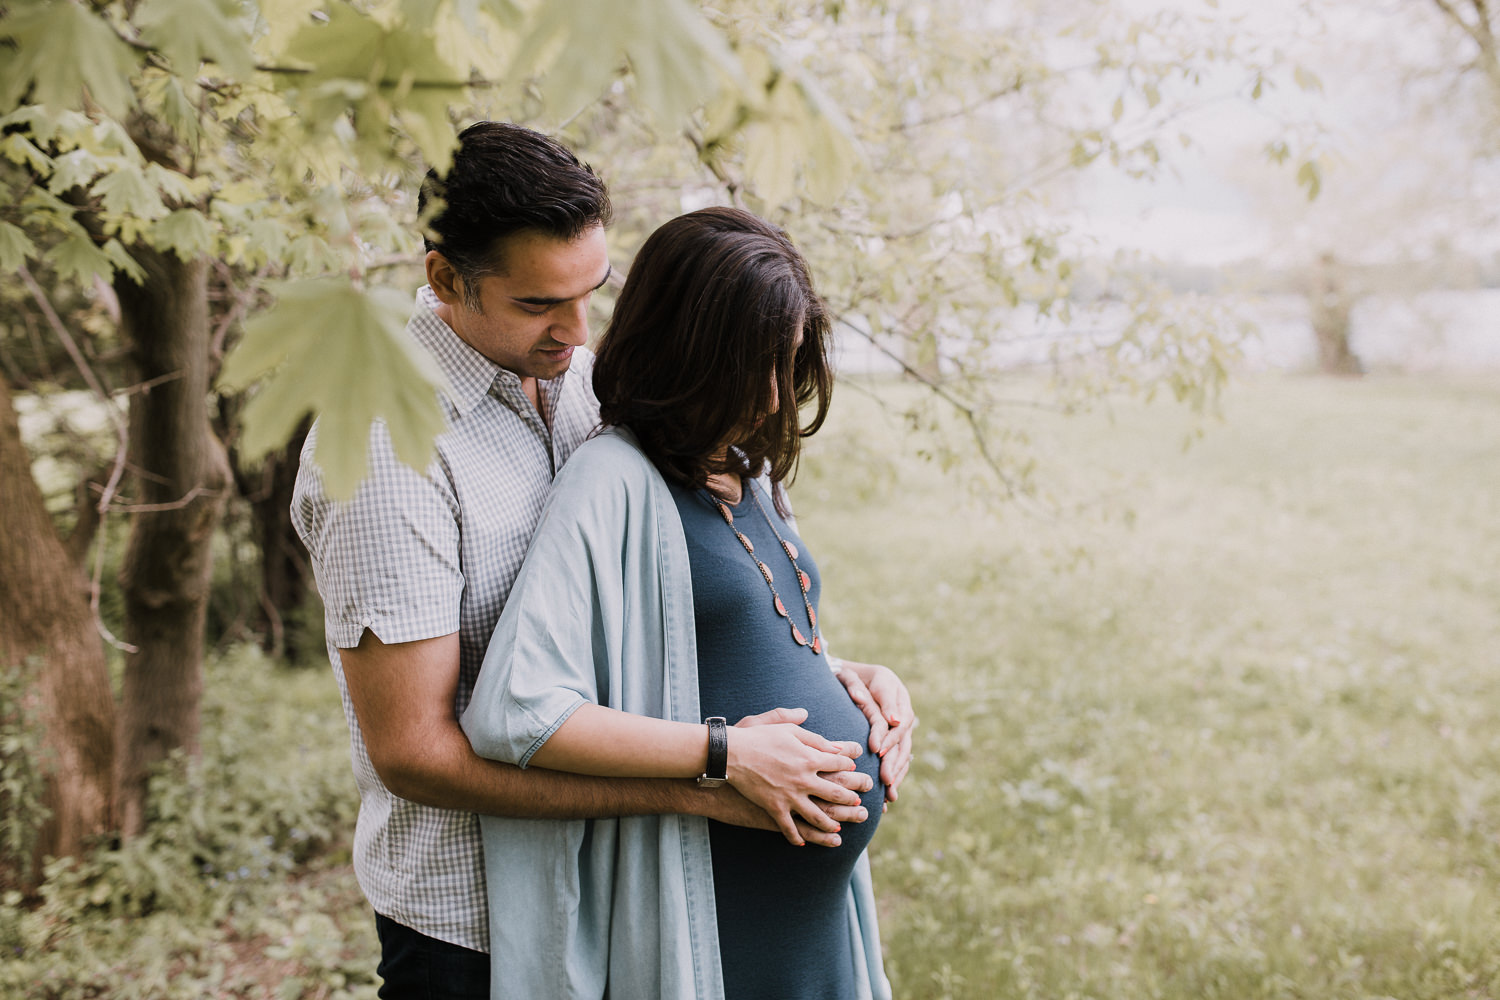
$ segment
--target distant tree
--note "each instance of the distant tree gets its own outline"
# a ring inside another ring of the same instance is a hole
[[[1317,350],[1318,368],[1324,374],[1347,376],[1363,375],[1363,365],[1352,349],[1350,337],[1352,303],[1344,271],[1336,257],[1330,252],[1319,257],[1311,276],[1311,286],[1307,293]]]

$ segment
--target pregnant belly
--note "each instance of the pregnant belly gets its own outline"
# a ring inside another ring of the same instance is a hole
[[[842,893],[858,856],[870,842],[879,823],[885,790],[879,779],[880,759],[868,750],[868,724],[861,712],[849,700],[841,685],[830,676],[834,698],[803,699],[779,701],[782,706],[809,707],[809,717],[803,727],[831,739],[857,743],[864,751],[855,762],[857,770],[871,777],[872,788],[860,796],[869,818],[861,823],[842,823],[840,847],[793,846],[778,832],[710,824],[715,857],[716,877],[721,858],[728,860],[732,855],[738,864],[757,872],[760,883],[774,882],[783,887],[797,884],[799,897],[816,890]],[[724,713],[731,720],[770,709],[756,704],[753,711],[732,713],[743,705],[725,706],[731,710]]]

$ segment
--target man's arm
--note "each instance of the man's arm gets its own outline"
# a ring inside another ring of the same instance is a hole
[[[918,722],[908,690],[896,674],[887,667],[850,660],[838,660],[836,674],[844,684],[852,700],[865,714],[871,725],[869,749],[881,757],[880,779],[887,787],[887,801],[897,801],[899,786],[908,772],[912,758],[912,733]]]
[[[730,788],[702,789],[691,780],[590,777],[535,768],[525,770],[476,755],[452,710],[458,682],[459,635],[386,645],[367,629],[357,648],[339,650],[346,683],[373,766],[391,793],[424,805],[497,816],[568,819],[675,813],[704,816],[737,825],[776,830],[770,816]],[[864,818],[857,807],[827,805],[831,831],[798,826],[808,841],[831,846],[838,842],[836,824]],[[780,723],[791,719],[766,716],[763,721]]]

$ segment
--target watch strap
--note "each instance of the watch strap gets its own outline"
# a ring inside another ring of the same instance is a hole
[[[727,723],[725,717],[710,717],[704,720],[708,728],[708,745],[707,764],[704,774],[698,779],[700,784],[721,784],[727,780],[728,739],[727,734]]]

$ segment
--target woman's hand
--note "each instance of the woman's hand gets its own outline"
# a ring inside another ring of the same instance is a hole
[[[898,788],[908,772],[912,758],[912,733],[918,721],[907,689],[896,674],[886,666],[843,660],[835,674],[845,686],[851,699],[865,714],[870,723],[869,749],[881,757],[880,777],[886,788],[887,802],[894,802],[898,797]]]
[[[859,807],[859,794],[832,779],[832,773],[854,770],[854,759],[863,752],[857,743],[831,741],[788,722],[766,724],[747,719],[729,729],[728,783],[767,813],[789,842],[801,846],[807,841],[798,828],[798,818],[809,827],[835,835],[840,826],[815,800],[837,805]],[[805,720],[805,711],[780,709],[776,712],[797,711]]]

